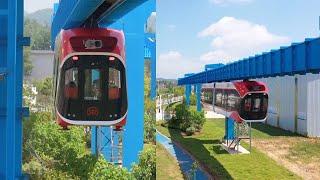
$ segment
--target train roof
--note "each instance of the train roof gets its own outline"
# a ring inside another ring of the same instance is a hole
[[[59,40],[60,46],[55,48],[59,48],[63,49],[61,56],[61,60],[69,54],[77,52],[107,52],[116,54],[120,56],[125,60],[125,40],[123,32],[118,30],[106,28],[72,28],[74,29],[62,30],[58,36]],[[88,40],[101,40],[102,44],[101,48],[86,48],[84,42]]]

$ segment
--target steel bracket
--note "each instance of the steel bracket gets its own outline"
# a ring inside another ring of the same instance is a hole
[[[19,37],[18,40],[19,45],[22,46],[30,46],[31,42],[31,41],[30,37]]]

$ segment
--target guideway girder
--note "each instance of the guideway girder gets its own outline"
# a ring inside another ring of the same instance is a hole
[[[247,58],[231,63],[219,68],[198,73],[191,76],[185,77],[178,80],[178,85],[197,84],[201,83],[222,82],[226,82],[234,80],[238,80],[251,79],[272,77],[290,75],[312,73],[318,73],[320,70],[320,38],[316,38],[314,39],[307,39],[303,42],[299,43],[293,43],[291,46],[285,47],[265,53]]]

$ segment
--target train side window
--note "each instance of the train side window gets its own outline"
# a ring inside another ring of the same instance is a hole
[[[239,101],[239,97],[238,97],[236,92],[234,91],[232,91],[228,93],[227,104],[228,110],[234,111],[238,109],[239,102],[237,101]]]
[[[222,94],[221,90],[216,90],[215,103],[216,106],[221,106],[222,104]]]
[[[114,68],[110,67],[109,70],[109,77],[108,86],[109,90],[108,91],[109,99],[112,100],[118,99],[120,98],[121,86],[121,72],[118,70]]]
[[[221,107],[225,108],[223,109],[228,109],[227,103],[228,99],[228,95],[226,91],[224,91],[226,90],[222,91],[222,102]]]
[[[65,71],[65,87],[64,94],[65,92],[65,97],[71,99],[77,99],[78,97],[78,69],[76,68],[72,68]]]
[[[85,77],[84,94],[84,99],[87,100],[100,100],[102,96],[101,91],[101,73],[99,69],[85,69]]]

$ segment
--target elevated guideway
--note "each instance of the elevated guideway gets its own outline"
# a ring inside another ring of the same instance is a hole
[[[192,88],[193,85],[197,95],[197,105],[200,104],[201,90],[202,84],[218,82],[227,82],[237,80],[244,80],[282,76],[304,75],[310,73],[318,74],[320,71],[320,38],[316,38],[312,39],[305,39],[305,41],[300,43],[292,43],[291,46],[286,47],[282,47],[279,49],[242,59],[226,65],[216,64],[218,65],[207,65],[204,72],[183,75],[185,76],[179,79],[178,80],[178,85],[185,85],[186,89],[185,93],[187,102],[188,103]],[[251,122],[248,126],[246,123],[235,123],[233,119],[229,118],[226,118],[224,139],[226,140],[228,148],[230,148],[233,143],[237,145],[233,147],[239,147],[239,143],[241,139],[239,128],[241,126],[250,127],[243,129],[248,129],[248,137],[251,141]],[[294,121],[296,130],[297,124],[297,115]],[[297,103],[295,103],[295,111],[297,111]],[[228,146],[228,141],[233,142]],[[295,83],[296,88],[297,90],[297,83]]]
[[[299,43],[294,43],[290,46],[286,47],[282,47],[279,49],[246,58],[226,65],[212,70],[205,71],[195,74],[189,75],[178,80],[178,85],[198,84],[227,81],[248,79],[265,78],[270,77],[300,74],[302,75],[308,73],[318,73],[320,70],[320,38],[313,39],[307,39],[303,42]]]

